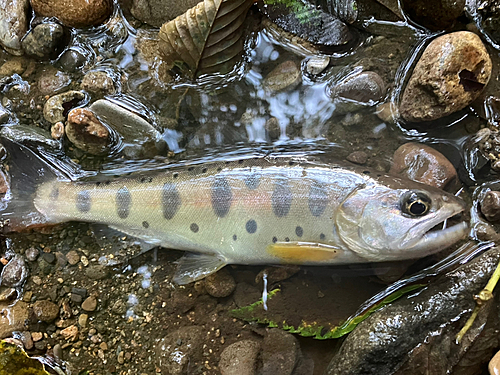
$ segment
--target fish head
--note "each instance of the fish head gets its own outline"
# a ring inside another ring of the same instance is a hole
[[[466,222],[462,221],[452,226],[445,228],[445,222],[450,218],[464,211],[466,206],[462,200],[437,188],[415,183],[411,188],[392,188],[385,186],[363,186],[352,192],[344,201],[335,215],[335,221],[339,236],[348,248],[364,259],[371,262],[384,261],[389,261],[420,258],[434,253],[447,247],[465,237],[468,231],[468,226]]]

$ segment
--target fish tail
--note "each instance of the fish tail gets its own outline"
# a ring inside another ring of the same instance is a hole
[[[29,227],[39,226],[50,223],[46,217],[35,208],[34,199],[38,187],[45,182],[57,179],[73,179],[79,169],[68,158],[52,156],[47,151],[40,147],[32,149],[22,144],[3,137],[0,142],[5,148],[8,154],[8,160],[5,167],[7,179],[9,186],[4,196],[0,198],[0,230],[4,233],[23,230]]]

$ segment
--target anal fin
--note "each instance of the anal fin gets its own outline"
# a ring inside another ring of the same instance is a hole
[[[224,267],[227,263],[226,260],[215,255],[207,254],[186,253],[179,261],[178,267],[173,279],[174,282],[180,285],[183,285],[200,280]]]
[[[303,264],[328,261],[337,257],[341,254],[342,250],[341,249],[323,244],[304,242],[277,242],[270,245],[267,248],[268,253],[281,259],[284,263]]]

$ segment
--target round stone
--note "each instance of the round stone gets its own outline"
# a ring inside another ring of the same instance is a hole
[[[33,306],[33,311],[35,315],[40,321],[45,322],[51,322],[57,318],[59,314],[59,307],[54,303],[50,301],[46,300],[42,300],[40,301],[36,301]]]
[[[205,288],[208,294],[212,296],[217,298],[221,298],[229,296],[234,290],[236,286],[235,280],[226,268],[224,268],[215,273],[210,275],[206,277],[205,282]]]
[[[64,47],[64,28],[60,25],[56,23],[41,23],[33,28],[22,41],[23,48],[26,54],[41,59],[48,59],[57,57]]]
[[[70,111],[68,115],[68,119],[66,125],[65,132],[69,140],[78,148],[90,154],[97,155],[102,154],[108,151],[111,145],[111,134],[107,127],[95,116],[93,112],[88,109],[82,108],[77,108]]]

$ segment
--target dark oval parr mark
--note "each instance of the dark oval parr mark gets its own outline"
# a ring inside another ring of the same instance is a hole
[[[225,177],[216,177],[216,178],[212,186],[211,196],[212,204],[213,209],[216,215],[221,218],[227,215],[230,209],[232,200],[232,193],[230,185]]]
[[[116,195],[116,207],[118,216],[122,219],[124,219],[128,217],[130,211],[130,207],[132,202],[132,198],[130,193],[128,189],[124,186],[119,189]]]
[[[275,187],[271,199],[272,208],[274,213],[277,217],[285,217],[289,212],[291,206],[292,200],[292,193],[290,189],[286,180],[283,179],[276,182]]]
[[[297,226],[295,230],[295,232],[298,237],[302,237],[303,233],[303,228],[301,226]]]
[[[255,220],[251,219],[246,222],[246,231],[251,234],[255,233],[257,230],[257,224]]]
[[[165,219],[169,220],[173,218],[177,212],[181,204],[181,199],[178,191],[175,185],[170,183],[165,183],[162,189],[162,207],[163,215]]]
[[[325,210],[328,204],[328,193],[326,185],[323,184],[317,181],[314,181],[311,186],[309,193],[308,201],[309,209],[312,215],[316,217],[321,216]]]
[[[76,205],[77,209],[81,212],[86,212],[90,211],[91,207],[91,200],[90,193],[87,189],[82,191],[78,192],[76,199]]]
[[[249,190],[254,190],[258,188],[260,181],[260,176],[256,173],[251,173],[251,174],[247,176],[244,180],[244,181],[246,185]]]
[[[190,226],[190,230],[194,233],[197,233],[199,231],[199,227],[196,223],[192,223]]]

